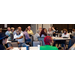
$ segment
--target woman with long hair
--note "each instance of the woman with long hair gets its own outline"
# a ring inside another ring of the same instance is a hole
[[[47,29],[45,28],[43,28],[41,32],[40,37],[46,37],[47,35]]]

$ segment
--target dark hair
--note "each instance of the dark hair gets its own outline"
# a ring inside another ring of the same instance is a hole
[[[43,31],[47,28],[43,28],[40,35],[40,38],[43,33],[45,36],[48,36],[46,35],[48,34]]]
[[[0,40],[0,44],[2,44],[2,40]]]

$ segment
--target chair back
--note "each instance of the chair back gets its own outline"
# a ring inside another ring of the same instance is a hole
[[[45,46],[44,39],[44,37],[38,37],[38,41],[42,41],[42,46]]]

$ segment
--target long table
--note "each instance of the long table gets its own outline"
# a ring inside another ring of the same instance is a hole
[[[63,40],[61,41],[66,40],[70,40],[70,38],[66,38],[58,37],[52,37],[54,41],[55,40]]]

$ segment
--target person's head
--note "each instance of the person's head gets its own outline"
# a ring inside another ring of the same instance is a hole
[[[68,32],[67,29],[63,29],[63,33],[66,34]]]
[[[52,31],[52,30],[51,26],[48,30],[48,31]]]
[[[48,36],[47,35],[44,39],[45,45],[52,45],[53,44],[53,40],[52,37]]]
[[[72,32],[75,32],[75,28],[74,31]]]
[[[11,27],[11,31],[14,32],[15,28],[13,27]]]
[[[56,30],[58,30],[57,26],[55,29]]]
[[[7,42],[7,38],[8,38],[4,33],[0,33],[0,44],[6,44]]]
[[[31,28],[32,27],[28,26],[28,30],[31,30]]]
[[[38,29],[37,31],[38,35],[40,32]]]
[[[46,36],[47,36],[47,29],[45,28],[43,28],[40,35],[40,38],[42,34]]]
[[[42,27],[39,27],[39,31],[41,32],[42,31]]]
[[[26,28],[25,30],[27,33],[28,29],[28,28]]]
[[[19,29],[17,30],[22,31],[22,28],[20,27],[17,28]]]
[[[11,31],[11,28],[9,27],[6,29],[9,31]]]
[[[2,28],[0,28],[0,34],[2,32]]]
[[[16,33],[18,36],[20,33],[20,32],[17,28]]]
[[[73,32],[75,29],[72,29]]]

